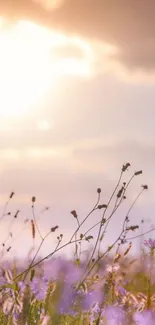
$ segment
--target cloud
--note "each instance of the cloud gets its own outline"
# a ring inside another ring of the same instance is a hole
[[[1,12],[8,16],[15,18],[28,19],[41,23],[46,26],[72,34],[77,34],[92,40],[95,39],[109,44],[114,45],[119,49],[115,56],[116,60],[131,70],[141,69],[150,72],[154,71],[155,65],[155,1],[153,0],[126,0],[96,0],[65,0],[59,3],[55,10],[53,5],[57,1],[48,1],[51,5],[52,10],[47,10],[47,1],[29,1],[9,0],[6,5],[4,0],[1,6]]]
[[[12,175],[16,178],[16,173],[20,174],[25,167],[25,172],[22,177],[26,175],[24,179],[28,179],[28,174],[31,178],[32,174],[40,179],[40,177],[46,178],[44,173],[46,170],[48,175],[49,173],[53,176],[56,172],[56,179],[60,173],[60,180],[63,174],[77,175],[81,177],[93,175],[98,178],[103,174],[106,175],[115,175],[116,170],[119,171],[123,163],[130,162],[135,169],[144,169],[146,172],[146,167],[149,171],[147,173],[150,178],[155,161],[155,145],[147,142],[144,143],[139,141],[133,140],[124,141],[120,139],[120,140],[106,142],[103,138],[97,139],[91,139],[85,141],[79,141],[69,146],[65,145],[61,147],[54,146],[45,148],[41,147],[34,147],[32,146],[26,149],[21,149],[17,150],[13,149],[4,150],[0,150],[2,162],[5,161],[7,166],[8,162],[12,162],[9,168],[11,172],[14,168],[17,169],[15,174],[13,171]],[[49,172],[50,168],[51,165],[53,169]],[[44,171],[41,177],[41,170]],[[22,169],[18,167],[22,164]],[[8,174],[8,169],[6,169],[6,170]]]
[[[104,139],[99,139],[97,142],[89,140],[86,146],[82,144],[74,148],[73,153],[74,160],[78,166],[82,167],[88,166],[88,172],[101,175],[103,172],[113,178],[115,174],[124,163],[130,162],[133,168],[138,169],[143,169],[151,181],[151,175],[155,161],[155,145],[148,142],[144,142],[133,140],[124,141],[120,139],[120,140],[106,142],[104,144]]]
[[[145,0],[140,1],[136,0],[126,0],[128,1],[120,0],[100,0],[96,1],[90,0],[66,0],[59,9],[52,13],[53,21],[55,25],[63,28],[72,33],[77,33],[86,37],[93,38],[118,46],[119,51],[117,55],[117,60],[123,63],[130,68],[134,69],[137,68],[141,68],[151,70],[155,68],[155,9],[155,4],[154,0],[149,1]]]

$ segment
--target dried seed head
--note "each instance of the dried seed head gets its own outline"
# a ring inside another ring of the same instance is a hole
[[[14,216],[14,218],[18,218],[17,217],[20,211],[18,209],[16,213]]]
[[[130,242],[128,247],[124,253],[124,256],[126,256],[130,250],[132,246],[132,242]]]
[[[102,218],[101,225],[104,225],[106,222],[106,218]]]
[[[51,232],[55,232],[56,230],[57,228],[58,230],[58,226],[53,227],[51,228]]]
[[[12,198],[15,193],[13,192],[11,192],[10,196],[10,200]]]
[[[122,172],[125,172],[128,168],[130,165],[131,167],[130,163],[126,163],[126,164],[122,166]]]
[[[32,232],[32,237],[34,240],[35,236],[35,225],[33,220],[31,220],[31,224]]]
[[[119,253],[115,255],[117,256],[114,257],[114,263],[117,263],[121,257],[121,255]]]
[[[78,215],[77,217],[77,212],[74,210],[72,210],[71,213],[74,217],[75,218],[77,219]]]
[[[142,185],[143,189],[146,190],[148,189],[148,185],[144,184],[146,185]]]
[[[139,228],[139,226],[137,225],[133,225],[135,226],[131,226],[125,229],[128,231],[130,230],[133,231]]]
[[[98,205],[98,209],[108,208],[107,207],[107,205],[105,204],[101,204],[103,205]]]
[[[36,200],[36,197],[34,195],[32,198],[32,202],[33,204]]]
[[[85,238],[85,240],[89,242],[89,240],[93,239],[93,236],[90,235]]]
[[[124,189],[123,185],[122,187],[117,194],[117,198],[120,198],[122,195]]]
[[[137,171],[133,174],[136,176],[137,176],[141,174],[142,174],[142,170],[138,170],[140,171]]]

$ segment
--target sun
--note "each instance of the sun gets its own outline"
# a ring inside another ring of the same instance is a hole
[[[81,40],[76,38],[70,38],[64,35],[56,33],[28,21],[19,21],[11,27],[7,26],[5,20],[1,18],[0,21],[0,117],[14,117],[30,113],[33,108],[33,111],[45,94],[49,91],[52,91],[55,80],[63,74],[79,75],[84,76],[89,75],[90,69],[91,52],[87,44]],[[52,48],[66,44],[66,47],[69,43],[73,44],[81,48],[84,54],[83,60],[79,60],[73,57],[62,59],[52,58]]]
[[[24,114],[33,107],[52,84],[52,79],[49,73],[49,62],[47,62],[47,53],[42,51],[42,44],[34,40],[38,36],[31,26],[31,34],[17,24],[12,30],[6,29],[1,29],[0,34],[0,109],[0,116],[14,116]]]

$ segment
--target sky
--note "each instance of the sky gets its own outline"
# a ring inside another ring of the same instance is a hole
[[[8,256],[25,256],[32,245],[30,221],[25,230],[20,233],[26,218],[32,219],[31,200],[32,196],[36,195],[36,216],[44,235],[52,226],[59,225],[60,229],[46,241],[42,250],[42,255],[50,253],[56,243],[56,236],[63,232],[65,239],[70,237],[77,224],[69,211],[75,209],[81,221],[95,204],[97,197],[96,191],[99,186],[102,190],[101,201],[106,203],[118,179],[122,165],[127,162],[131,162],[131,168],[124,174],[127,180],[136,170],[143,169],[143,174],[134,180],[127,195],[127,200],[109,225],[109,231],[105,238],[103,249],[116,238],[120,231],[122,222],[130,205],[140,190],[142,184],[148,184],[149,190],[142,195],[131,215],[131,224],[139,223],[145,217],[145,230],[149,230],[154,223],[154,202],[155,130],[154,126],[155,114],[154,104],[155,96],[155,0],[98,0],[30,1],[6,0],[0,3],[1,12],[0,27],[0,83],[1,87],[0,104],[0,155],[1,159],[0,178],[0,202],[1,214],[11,191],[16,192],[7,210],[13,213],[20,209],[19,218],[13,222],[9,215],[1,219],[1,237],[4,242],[9,228],[15,238]],[[85,229],[102,218],[99,211],[88,221]],[[139,250],[139,240],[135,240],[133,249],[134,253]],[[47,206],[51,208],[44,213],[40,212]],[[6,242],[6,247],[10,246],[11,238]],[[35,243],[36,247],[40,243],[37,236]]]

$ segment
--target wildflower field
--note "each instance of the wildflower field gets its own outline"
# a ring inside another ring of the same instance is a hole
[[[71,209],[71,218],[75,218],[75,231],[67,242],[57,224],[52,226],[48,233],[43,238],[35,213],[36,198],[32,196],[32,219],[26,221],[30,223],[33,240],[38,232],[40,239],[40,244],[31,260],[29,260],[26,267],[16,265],[15,261],[10,261],[7,265],[1,261],[0,276],[0,324],[9,325],[72,325],[102,325],[155,325],[155,283],[154,262],[155,240],[151,239],[149,233],[155,229],[148,230],[144,233],[139,233],[140,225],[131,223],[130,214],[139,198],[149,187],[145,184],[140,184],[140,189],[128,211],[126,211],[119,236],[107,247],[103,250],[102,244],[107,233],[109,224],[124,201],[128,199],[128,188],[135,178],[142,174],[141,170],[134,172],[129,179],[125,181],[126,173],[131,164],[127,163],[122,166],[119,179],[108,201],[104,203],[101,188],[96,190],[96,203],[89,213],[81,220],[77,210]],[[55,233],[57,237],[57,244],[51,253],[39,259],[40,250],[46,239],[51,233]],[[146,235],[142,243],[142,250],[139,258],[132,258],[132,244],[134,239]],[[101,217],[97,223],[90,225],[86,232],[82,232],[82,226],[95,211],[100,212]],[[73,259],[66,259],[56,254],[70,245],[75,248]],[[6,204],[2,218],[9,213],[11,218],[17,218],[19,211],[13,216],[8,212],[9,201],[15,196],[13,191]],[[88,244],[89,253],[86,259],[82,257],[83,243]],[[6,243],[2,243],[2,249],[5,254],[13,248],[11,244],[8,248]],[[91,233],[96,228],[96,235],[94,239]],[[89,244],[93,241],[93,249],[89,249]]]

